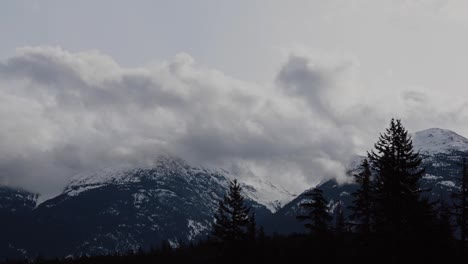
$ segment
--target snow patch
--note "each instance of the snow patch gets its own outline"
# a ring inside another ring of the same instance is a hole
[[[432,166],[436,168],[441,167],[447,167],[449,164],[441,162],[434,162],[433,161]]]
[[[455,183],[452,181],[442,181],[437,184],[439,184],[447,187],[452,188],[456,187]]]
[[[188,219],[188,223],[187,225],[189,229],[189,233],[188,238],[189,241],[192,241],[196,239],[198,235],[202,234],[201,233],[209,228],[208,226],[200,222],[195,221],[191,219]]]
[[[350,194],[348,192],[344,191],[340,193],[340,197],[343,196],[349,196]]]
[[[422,179],[429,180],[435,180],[443,178],[442,176],[437,176],[429,174],[427,174],[423,176]]]
[[[79,186],[76,188],[70,189],[68,189],[64,192],[69,196],[76,196],[83,192],[93,189],[99,188],[105,185],[103,184],[97,184],[99,185],[83,186]]]
[[[173,239],[168,239],[168,242],[171,248],[176,249],[174,248],[178,248],[180,247],[180,243],[178,242],[177,238]]]

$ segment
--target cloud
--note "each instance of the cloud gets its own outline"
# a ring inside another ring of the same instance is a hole
[[[182,157],[190,162],[230,168],[243,176],[258,175],[297,193],[324,179],[336,177],[345,180],[346,165],[355,153],[367,149],[392,115],[369,101],[365,94],[358,93],[360,85],[355,76],[358,64],[345,59],[325,64],[306,55],[293,54],[283,65],[272,85],[261,85],[233,78],[219,71],[198,65],[189,54],[179,54],[173,60],[135,68],[123,68],[111,58],[96,51],[71,53],[58,47],[30,47],[19,49],[15,55],[0,63],[0,116],[2,123],[0,134],[0,181],[9,185],[22,187],[49,196],[60,192],[74,174],[87,170],[122,164],[151,164],[159,154],[169,154]],[[420,118],[418,109],[430,98],[418,91],[405,91],[394,95],[395,100],[406,107],[401,114],[409,119]]]

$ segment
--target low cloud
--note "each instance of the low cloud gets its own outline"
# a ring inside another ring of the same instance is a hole
[[[5,184],[22,187],[48,196],[60,192],[74,174],[93,169],[121,164],[150,164],[160,154],[176,155],[195,163],[228,167],[245,176],[256,175],[270,180],[294,192],[298,192],[325,179],[336,177],[344,179],[347,164],[354,154],[368,148],[391,116],[392,112],[368,103],[355,89],[359,84],[349,77],[357,65],[344,60],[332,65],[323,65],[304,55],[292,55],[281,68],[275,81],[270,85],[260,85],[233,78],[219,71],[198,65],[189,54],[180,54],[170,61],[137,68],[123,68],[111,58],[95,51],[72,53],[56,47],[20,48],[15,55],[0,63],[0,115],[2,122],[0,133],[0,181]],[[412,111],[428,100],[427,96],[418,92],[406,91],[395,95],[395,100],[406,107],[404,111],[395,113],[410,120],[420,114]]]

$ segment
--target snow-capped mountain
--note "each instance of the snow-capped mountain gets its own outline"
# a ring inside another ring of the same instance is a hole
[[[468,139],[452,131],[446,129],[434,128],[429,129],[417,132],[412,135],[413,139],[413,145],[415,149],[420,151],[422,154],[431,155],[442,153],[449,153],[453,151],[468,151]]]
[[[250,178],[246,179],[232,174],[227,170],[190,165],[180,158],[168,156],[160,156],[155,162],[154,166],[138,167],[117,167],[105,168],[89,172],[82,173],[73,177],[63,192],[70,196],[75,196],[86,191],[112,184],[124,184],[141,182],[144,178],[138,172],[144,170],[151,170],[156,168],[161,169],[151,177],[157,178],[164,178],[170,171],[175,172],[182,173],[183,177],[196,177],[197,173],[207,173],[211,175],[221,175],[226,178],[217,182],[227,189],[230,179],[238,179],[243,187],[243,194],[250,199],[266,207],[273,213],[285,204],[295,198],[295,195],[280,187],[275,186],[271,182],[258,178]]]
[[[167,241],[173,246],[198,240],[208,235],[217,203],[228,190],[229,180],[235,178],[244,179],[225,170],[191,165],[180,159],[172,157],[160,157],[152,166],[138,167],[113,167],[75,175],[60,195],[37,205],[37,195],[9,188],[0,188],[0,214],[2,223],[0,227],[0,258],[11,257],[58,256],[120,252],[156,246],[162,241]],[[422,187],[432,189],[426,195],[433,200],[441,198],[450,199],[449,193],[459,187],[455,178],[461,173],[461,156],[468,152],[468,140],[452,131],[435,128],[413,133],[414,146],[422,155],[426,173],[421,182]],[[246,201],[256,213],[257,222],[265,227],[265,231],[283,233],[304,231],[302,223],[298,222],[295,216],[301,213],[299,204],[305,199],[303,193],[293,200],[294,196],[281,188],[261,179],[250,178],[241,182]],[[340,200],[346,206],[352,202],[351,194],[357,186],[351,184],[339,185],[334,181],[327,181],[320,186],[333,209]],[[350,171],[355,170],[360,161],[358,157],[350,167]]]
[[[423,160],[422,165],[426,171],[420,182],[421,189],[431,190],[422,194],[433,201],[441,199],[451,202],[451,193],[456,190],[459,186],[457,179],[460,175],[462,167],[461,162],[462,157],[468,153],[468,140],[454,132],[446,129],[433,128],[413,133],[412,136],[414,149],[419,151]],[[299,205],[307,199],[304,195],[306,191],[279,210],[274,216],[278,226],[283,227],[277,231],[284,233],[295,232],[301,232],[305,231],[303,224],[296,220],[295,216],[304,213]],[[322,189],[325,197],[333,211],[339,201],[346,207],[351,204],[353,199],[351,195],[355,190],[357,186],[354,184],[346,184],[340,185],[334,180],[329,180],[317,186]],[[350,178],[353,171],[355,171],[360,163],[361,162],[353,162],[354,165],[350,167]],[[350,213],[345,210],[345,214]]]
[[[286,204],[295,198],[297,195],[293,194],[280,186],[276,186],[270,182],[259,178],[251,178],[249,179],[242,179],[240,180],[244,195],[254,201],[265,206],[273,213],[274,213],[280,209]],[[232,175],[228,174],[230,178],[234,178]]]
[[[141,167],[128,167],[108,168],[80,174],[73,177],[63,193],[38,205],[29,215],[28,231],[33,239],[24,237],[10,246],[23,249],[27,256],[35,256],[39,253],[48,256],[57,256],[91,254],[103,254],[117,252],[125,252],[158,245],[163,241],[167,241],[173,246],[183,243],[193,242],[205,237],[210,233],[213,216],[218,204],[228,189],[230,179],[236,177],[223,170],[192,166],[180,159],[172,157],[160,157],[153,166]],[[289,194],[265,181],[255,180],[256,187],[242,182],[246,202],[256,214],[257,222],[261,223],[266,221],[278,207],[278,197],[284,197]]]

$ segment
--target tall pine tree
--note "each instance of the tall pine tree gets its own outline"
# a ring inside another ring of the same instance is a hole
[[[328,207],[327,202],[323,196],[323,192],[319,188],[315,188],[305,194],[305,196],[310,196],[311,200],[300,204],[300,207],[310,211],[307,215],[300,215],[295,218],[302,220],[307,220],[310,222],[305,224],[305,227],[309,229],[312,232],[310,233],[322,235],[329,231],[329,225],[332,218],[328,211],[330,211]]]
[[[405,239],[405,236],[414,233],[414,230],[418,228],[418,221],[422,220],[422,214],[426,213],[428,205],[420,200],[420,196],[421,190],[418,183],[424,173],[424,169],[420,167],[422,161],[419,153],[414,151],[412,141],[407,131],[403,126],[400,120],[392,119],[389,126],[384,134],[381,134],[378,141],[375,145],[375,151],[372,151],[367,155],[372,167],[376,171],[374,199],[375,203],[375,225],[378,232],[382,232],[391,237],[398,239]]]
[[[371,230],[372,219],[373,201],[373,192],[370,166],[368,160],[364,159],[360,166],[360,171],[358,174],[354,174],[356,184],[358,185],[358,189],[352,193],[353,198],[354,196],[353,204],[348,207],[352,210],[352,214],[350,215],[350,219],[355,227],[356,231],[363,234],[368,234]]]
[[[224,196],[223,200],[219,201],[219,205],[217,211],[214,216],[215,220],[213,227],[213,237],[218,241],[236,241],[248,239],[249,224],[251,225],[252,221],[249,215],[250,208],[244,204],[244,198],[241,194],[242,188],[235,178],[230,184],[228,193]]]

